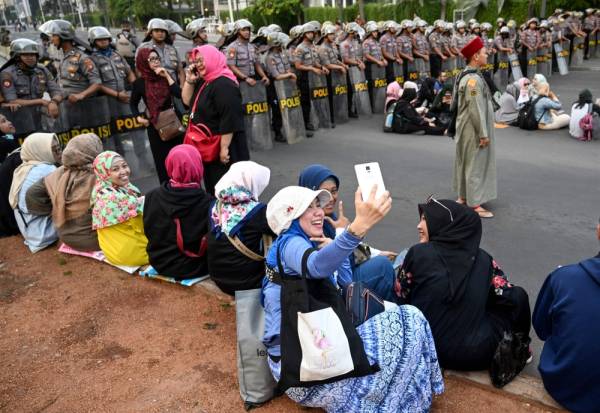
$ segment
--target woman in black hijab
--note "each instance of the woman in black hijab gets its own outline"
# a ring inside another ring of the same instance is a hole
[[[422,116],[417,112],[412,103],[417,98],[417,91],[413,88],[405,88],[401,96],[396,105],[394,112],[393,130],[397,133],[410,133],[418,131],[425,131],[425,134],[434,135],[443,135],[445,128],[439,127]]]
[[[482,233],[481,219],[472,209],[450,200],[440,200],[430,197],[426,203],[419,205],[420,222],[418,228],[421,242],[410,248],[401,269],[396,287],[401,303],[414,305],[424,313],[431,326],[441,367],[459,370],[479,370],[489,368],[494,354],[505,332],[522,333],[528,338],[531,322],[528,296],[524,290],[509,283],[501,270],[490,255],[479,247]]]

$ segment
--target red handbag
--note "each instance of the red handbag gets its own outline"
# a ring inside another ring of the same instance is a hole
[[[208,82],[205,82],[200,89],[197,95],[191,111],[183,143],[192,145],[197,149],[201,156],[203,162],[213,162],[219,158],[220,151],[221,135],[214,135],[211,131],[209,127],[201,123],[195,124],[192,122],[194,114],[196,110],[197,103],[200,96]]]

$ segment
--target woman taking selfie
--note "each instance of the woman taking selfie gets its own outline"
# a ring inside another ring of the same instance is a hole
[[[227,66],[225,56],[210,44],[194,48],[190,55],[193,62],[186,70],[186,79],[182,92],[182,102],[191,109],[189,121],[195,125],[205,125],[213,135],[220,135],[220,146],[218,156],[212,161],[203,160],[204,164],[204,182],[206,191],[210,194],[214,194],[214,186],[227,171],[230,164],[250,159],[248,147],[244,130],[244,117],[241,96],[236,78]]]
[[[177,136],[169,140],[162,140],[156,126],[161,112],[174,108],[173,98],[181,98],[181,90],[179,86],[162,65],[159,55],[152,49],[144,48],[139,50],[136,59],[136,67],[142,76],[133,83],[130,105],[132,113],[137,116],[137,121],[146,127],[158,177],[161,183],[168,180],[165,164],[165,160],[171,148],[182,143],[183,135]],[[142,98],[147,108],[146,113],[140,112],[138,106]],[[177,113],[180,119],[181,114]]]

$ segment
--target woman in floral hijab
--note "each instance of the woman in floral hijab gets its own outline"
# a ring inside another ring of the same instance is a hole
[[[91,195],[92,215],[92,228],[97,231],[100,247],[109,261],[116,265],[139,266],[149,263],[146,251],[147,239],[144,233],[142,217],[143,201],[140,190],[129,181],[130,171],[128,164],[118,153],[111,151],[106,151],[99,154],[94,161],[93,168],[96,178],[96,183]]]
[[[215,187],[216,201],[211,209],[210,224],[211,230],[208,235],[208,267],[211,277],[221,290],[233,296],[236,290],[259,288],[265,271],[263,256],[264,252],[263,235],[274,236],[266,221],[266,205],[257,200],[268,184],[271,172],[268,168],[251,161],[241,161],[233,164],[230,169],[218,182]],[[239,243],[237,248],[233,243]],[[243,245],[240,250],[239,242]],[[246,252],[241,252],[246,248]]]

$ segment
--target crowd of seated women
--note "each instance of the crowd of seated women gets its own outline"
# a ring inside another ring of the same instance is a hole
[[[79,251],[102,251],[109,262],[118,265],[138,266],[151,265],[158,273],[180,280],[209,274],[220,289],[231,296],[238,290],[262,289],[265,318],[264,342],[272,375],[278,381],[281,373],[281,286],[265,275],[268,269],[279,269],[289,276],[301,276],[303,259],[306,258],[307,277],[327,279],[342,291],[354,282],[361,282],[375,294],[398,305],[372,317],[356,328],[368,358],[381,368],[376,373],[308,387],[287,389],[287,396],[305,406],[320,407],[330,411],[428,411],[434,395],[444,391],[441,368],[472,370],[488,369],[507,332],[520,335],[528,344],[531,321],[528,293],[511,282],[491,255],[480,247],[483,226],[477,213],[455,201],[430,198],[418,206],[416,217],[418,242],[410,248],[397,271],[392,264],[398,253],[365,245],[365,236],[393,208],[389,192],[378,198],[373,191],[364,201],[359,189],[355,194],[355,218],[348,217],[338,196],[343,185],[335,172],[323,165],[311,164],[298,173],[298,185],[282,189],[266,204],[258,200],[270,181],[270,169],[251,161],[235,162],[216,185],[214,195],[203,190],[203,164],[199,153],[193,146],[182,144],[171,149],[164,164],[169,180],[144,195],[129,179],[131,171],[125,159],[116,152],[103,151],[100,139],[93,133],[72,138],[62,150],[56,135],[36,133],[25,138],[21,150],[10,154],[0,167],[0,180],[10,182],[5,201],[28,248],[34,253],[59,241]],[[548,380],[547,389],[566,405],[581,399],[590,407],[600,402],[590,387],[581,387],[582,394],[563,391],[559,384],[565,367],[553,358],[564,343],[551,324],[558,321],[551,314],[563,291],[556,285],[565,277],[554,273],[536,307],[536,332],[556,350],[544,350],[543,378]],[[587,288],[587,295],[597,290],[598,268],[597,258],[583,267],[593,282]],[[597,383],[599,369],[586,369],[586,382]],[[578,308],[564,315],[573,319],[595,316],[579,314],[586,309]]]

